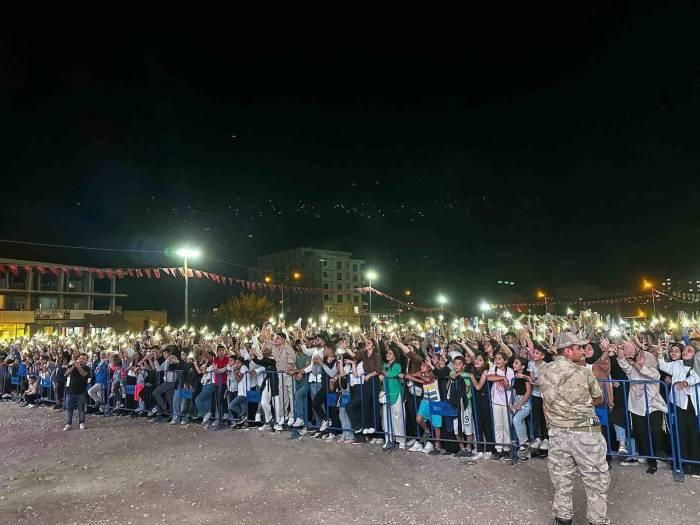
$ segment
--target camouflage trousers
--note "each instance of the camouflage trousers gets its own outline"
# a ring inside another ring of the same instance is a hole
[[[565,519],[573,519],[573,508],[572,495],[577,469],[581,476],[587,496],[587,517],[589,522],[596,525],[610,523],[607,517],[607,505],[606,498],[610,480],[606,458],[607,446],[600,429],[580,431],[551,427],[549,433],[548,467],[554,489],[553,506],[554,517]]]

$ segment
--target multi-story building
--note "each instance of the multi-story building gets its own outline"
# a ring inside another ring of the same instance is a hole
[[[351,290],[364,286],[363,275],[364,260],[353,258],[350,252],[329,250],[307,247],[293,249],[257,257],[257,268],[252,277],[257,281],[286,286],[297,286],[318,289],[319,291],[305,293],[289,292],[284,294],[283,304],[285,315],[303,317],[320,315],[324,313],[335,319],[358,325],[364,311],[362,295]],[[275,301],[282,301],[282,290],[276,290],[271,294]]]
[[[63,332],[88,328],[99,319],[117,315],[123,318],[126,328],[142,330],[149,324],[165,324],[166,313],[162,311],[141,311],[123,312],[117,301],[125,299],[127,294],[117,293],[117,275],[108,276],[89,268],[51,263],[0,258],[0,338],[9,338],[32,334],[38,331]]]
[[[683,279],[676,278],[674,279],[667,277],[660,284],[660,290],[667,293],[676,292],[700,292],[700,280],[687,278]]]

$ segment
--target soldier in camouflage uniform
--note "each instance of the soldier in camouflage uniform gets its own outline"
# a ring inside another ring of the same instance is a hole
[[[571,524],[573,516],[572,494],[577,468],[581,476],[587,494],[587,518],[592,525],[608,524],[606,496],[609,485],[608,465],[606,461],[606,443],[602,434],[600,423],[595,413],[594,406],[602,404],[602,390],[589,369],[574,363],[581,360],[582,346],[588,342],[569,332],[564,332],[557,338],[556,347],[559,358],[542,367],[537,383],[540,387],[549,428],[549,446],[548,466],[554,490],[553,505],[554,524]]]

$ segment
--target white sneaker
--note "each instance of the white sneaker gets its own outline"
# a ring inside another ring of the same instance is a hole
[[[303,436],[307,435],[309,432],[309,430],[305,428],[301,428],[303,429],[299,431],[300,435]]]
[[[258,428],[259,431],[267,431],[271,430],[272,427],[270,423],[265,423],[265,424],[259,427]]]
[[[406,443],[402,442],[399,442],[398,446],[399,450],[405,450],[406,448]]]
[[[362,429],[362,434],[366,435],[367,433],[368,435],[368,429],[364,428],[366,429]]]
[[[183,419],[180,423],[181,426],[187,426],[187,422],[184,420]]]
[[[290,416],[287,421],[286,424],[289,426],[293,426],[294,422],[295,422],[295,418],[292,416]]]
[[[622,456],[626,456],[628,455],[628,451],[625,446],[619,446],[618,451],[618,455]]]
[[[416,452],[422,452],[423,450],[423,446],[419,443],[421,442],[416,441],[413,445],[414,446],[410,447],[409,451]]]
[[[537,438],[531,443],[530,448],[533,449],[539,449],[541,444],[542,444],[542,440],[539,438]]]
[[[33,408],[37,405],[32,404],[28,404],[27,407],[28,408]]]
[[[381,444],[383,443],[383,439],[379,438],[375,438],[371,440],[371,444]]]
[[[477,452],[476,454],[472,456],[472,459],[476,461],[478,461],[484,459],[484,453],[482,452]]]
[[[171,425],[176,425],[179,423],[175,420],[172,420],[168,423]]]
[[[549,448],[549,443],[548,439],[544,439],[541,443],[539,447],[540,450],[547,451]]]
[[[330,425],[330,421],[326,420],[327,421],[323,421],[319,429],[320,432],[324,432]]]
[[[157,413],[159,408],[155,407],[147,414],[150,416],[155,416]]]
[[[204,417],[202,422],[202,426],[206,426],[212,418],[211,413],[207,413]]]
[[[367,429],[367,434],[369,434],[370,435],[375,433],[376,432],[375,428],[371,427]]]
[[[84,423],[80,423],[79,425],[79,429],[82,430],[86,429],[85,428],[85,424]]]
[[[63,429],[63,431],[69,431],[71,429],[71,425],[66,424]]]
[[[262,418],[260,413],[258,411],[255,415],[255,422],[262,422]]]
[[[406,443],[406,447],[410,448],[409,449],[413,447],[413,445],[418,441],[415,439],[411,439]]]
[[[299,418],[296,418],[296,419],[291,426],[292,426],[296,428],[304,427],[304,423],[303,419]]]
[[[432,443],[431,442],[427,442],[421,451],[422,452],[426,454],[428,454],[434,450],[434,447]]]
[[[275,424],[274,426],[274,430],[277,431],[283,431],[284,429],[282,425],[280,424]]]
[[[492,453],[490,452],[487,452],[483,453],[483,459],[486,460],[490,460],[492,456]]]
[[[323,439],[327,442],[335,442],[336,440],[336,436],[333,434],[329,434]]]

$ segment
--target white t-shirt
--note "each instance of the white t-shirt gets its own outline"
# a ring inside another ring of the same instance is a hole
[[[527,369],[530,373],[531,378],[533,382],[536,381],[539,375],[539,369],[533,360],[528,361],[528,365]],[[541,398],[542,396],[539,386],[533,384],[531,393],[533,396]],[[546,364],[543,361],[542,365]]]
[[[491,400],[493,404],[500,405],[507,405],[507,391],[503,382],[492,382],[491,389]],[[506,376],[510,383],[514,378],[514,371],[509,367],[504,371],[499,369],[497,370],[495,366],[491,366],[489,370],[489,375],[493,375]]]
[[[237,393],[239,396],[243,396],[247,395],[247,384],[245,384],[249,382],[248,370],[249,371],[248,367],[243,364],[239,370],[239,373],[243,374],[242,380],[238,382],[237,389],[238,387]]]

